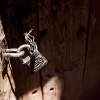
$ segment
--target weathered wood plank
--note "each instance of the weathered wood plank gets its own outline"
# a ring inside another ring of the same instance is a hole
[[[82,85],[83,73],[85,54],[86,35],[88,23],[89,2],[89,0],[43,0],[39,2],[39,27],[40,33],[45,34],[46,34],[42,39],[41,37],[40,48],[41,52],[48,58],[49,62],[47,66],[42,70],[42,74],[43,92],[44,100],[80,100],[82,92]]]
[[[83,100],[100,100],[100,19],[99,21],[100,17],[99,19],[100,15],[100,1],[96,0],[91,0],[91,5],[90,18],[89,29],[88,42],[87,51],[86,64],[85,68],[84,83],[84,96]]]
[[[1,0],[2,6],[1,13],[3,21],[5,31],[5,35],[6,33],[9,48],[15,47],[19,47],[21,45],[25,43],[23,33],[24,32],[28,31],[32,28],[36,30],[35,32],[39,31],[38,30],[38,23],[37,19],[38,17],[37,0],[18,0]],[[12,73],[15,84],[15,90],[14,95],[15,95],[17,100],[42,100],[42,93],[41,91],[40,76],[38,71],[36,74],[32,74],[31,75],[29,67],[28,69],[27,66],[23,65],[22,64],[18,59],[11,59],[11,61],[13,73]],[[36,32],[35,35],[37,34]]]
[[[11,94],[14,92],[12,92],[8,77],[9,76],[12,82],[13,82],[13,81],[10,68],[9,64],[5,63],[7,62],[3,63],[3,61],[4,61],[1,56],[1,53],[3,49],[7,48],[6,40],[3,28],[1,20],[1,16],[0,18],[0,100],[12,100],[12,96],[13,98],[13,100],[15,100],[15,99],[14,95]],[[6,69],[8,71],[6,74]],[[14,84],[13,85],[14,87]]]

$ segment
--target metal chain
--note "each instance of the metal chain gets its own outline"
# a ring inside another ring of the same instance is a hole
[[[22,57],[25,53],[25,51],[21,50],[25,48],[30,49],[30,45],[26,44],[25,44],[23,45],[22,45],[18,48],[16,48],[6,49],[2,51],[2,56],[7,57],[17,58]]]
[[[31,54],[31,51],[33,53],[37,51],[38,51],[37,48],[37,46],[34,40],[35,39],[33,35],[32,37],[30,34],[33,30],[32,28],[29,32],[24,33],[25,37],[25,42],[28,44],[24,44],[19,47],[20,48],[16,48],[6,49],[2,50],[2,56],[5,57],[19,58],[23,56],[25,53],[26,52],[22,49],[27,48]],[[31,40],[31,38],[32,38],[32,39]],[[33,49],[33,47],[34,47],[34,48]]]

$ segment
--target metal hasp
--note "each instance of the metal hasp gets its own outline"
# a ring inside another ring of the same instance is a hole
[[[33,40],[35,39],[33,35],[32,37],[30,34],[32,32],[32,28],[29,32],[25,33],[24,32],[25,38],[25,40],[26,44],[22,45],[18,48],[7,49],[3,50],[2,55],[4,57],[8,57],[19,58],[22,62],[22,64],[24,64],[28,66],[30,67],[28,68],[31,68],[33,72],[35,72],[39,70],[43,67],[48,63],[48,61],[38,50],[38,48],[36,42]],[[25,56],[25,54],[26,50],[25,52],[25,47],[28,51],[28,55],[27,52]],[[34,60],[32,59],[35,58]]]

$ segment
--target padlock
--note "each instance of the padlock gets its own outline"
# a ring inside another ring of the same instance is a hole
[[[25,57],[24,58],[22,57],[18,58],[24,63],[22,64],[27,64],[25,65],[29,66],[29,68],[30,68],[35,72],[39,70],[46,65],[48,61],[47,60],[38,50],[35,50],[35,52],[29,52],[29,54]],[[34,57],[35,59],[32,61],[32,60]]]
[[[31,69],[35,72],[39,70],[43,67],[48,63],[47,59],[38,51],[38,48],[36,42],[33,40],[35,39],[34,36],[32,36],[29,34],[33,31],[31,30],[27,33],[25,33],[25,40],[27,44],[27,49],[28,47],[29,54],[25,57],[24,58],[20,57],[20,59],[23,63],[24,64],[28,65]],[[20,51],[25,47],[26,49],[26,45],[24,46],[25,45],[21,46],[18,48],[18,53]],[[34,60],[32,59],[35,58]]]
[[[33,31],[31,30],[27,33],[25,33],[25,40],[26,44],[22,45],[18,48],[14,48],[8,49],[3,50],[2,53],[3,58],[10,57],[15,58],[19,58],[22,62],[22,63],[27,65],[27,67],[28,65],[30,69],[34,72],[38,71],[39,70],[43,67],[48,63],[47,59],[38,51],[38,48],[36,42],[33,40],[35,39],[34,36],[32,36],[29,34]],[[24,50],[22,50],[26,48],[28,51]]]
[[[39,51],[37,56],[34,56],[34,54],[30,55],[29,55],[24,58],[21,57],[20,59],[23,63],[24,64],[25,64],[29,66],[29,68],[33,69],[34,73],[35,72],[39,70],[46,65],[48,61],[47,60]],[[35,58],[33,62],[32,59],[32,58]],[[33,64],[32,65],[32,63],[33,63]]]

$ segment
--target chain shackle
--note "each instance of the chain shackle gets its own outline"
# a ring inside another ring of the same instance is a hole
[[[17,49],[17,52],[19,52],[26,48],[30,51],[31,49],[30,45],[26,44],[22,45]]]
[[[21,52],[12,53],[10,52],[6,53],[2,53],[2,56],[7,57],[17,58],[23,56],[25,52],[23,51],[19,51]],[[11,51],[11,50],[10,49],[10,51]]]
[[[17,58],[22,57],[25,53],[24,49],[23,51],[22,49],[26,48],[30,50],[31,49],[30,45],[26,44],[25,44],[23,45],[22,45],[18,48],[16,48],[6,49],[2,51],[2,56],[7,57]]]

